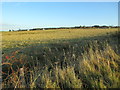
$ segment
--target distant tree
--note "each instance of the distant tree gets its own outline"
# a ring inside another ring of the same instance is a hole
[[[20,31],[21,31],[21,29],[17,30]]]
[[[84,28],[85,28],[85,24],[84,26],[81,27]]]
[[[8,31],[11,32],[11,30]]]
[[[92,26],[95,28],[99,28],[101,26],[97,25]]]
[[[102,26],[100,27],[102,28],[109,28],[109,26],[104,25]]]

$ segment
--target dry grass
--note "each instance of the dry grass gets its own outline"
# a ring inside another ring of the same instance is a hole
[[[50,54],[50,53],[51,51],[49,47],[48,51],[44,51],[49,54],[51,55],[50,56],[45,55],[43,60],[46,60],[44,67],[41,67],[42,60],[38,59],[33,59],[32,63],[28,63],[32,65],[30,67],[27,71],[27,67],[24,65],[15,72],[14,70],[8,77],[10,79],[3,81],[3,87],[5,88],[9,87],[18,88],[29,86],[31,88],[120,88],[120,56],[107,44],[104,46],[102,50],[100,50],[97,43],[95,41],[88,49],[89,52],[85,51],[81,57],[78,52],[78,54],[76,53],[80,50],[79,47],[73,47],[67,52],[65,52],[64,48],[61,54],[62,57],[56,56],[55,52],[52,51],[53,54]],[[22,79],[21,80],[21,76],[20,72],[19,74],[19,71],[22,67],[22,71],[24,67],[24,72],[25,74],[23,75],[24,80]],[[26,80],[26,84],[22,84],[20,83],[24,81],[25,80]],[[75,51],[78,50],[77,52]],[[28,74],[29,71],[29,76]]]
[[[62,40],[73,39],[79,39],[87,37],[92,37],[97,36],[104,35],[108,33],[117,31],[119,29],[114,28],[116,29],[68,29],[58,30],[60,29],[56,30],[50,30],[40,31],[42,30],[38,31],[29,31],[13,32],[3,32],[2,35],[2,39],[3,39],[2,43],[2,47],[5,48],[13,48],[17,47],[24,46],[28,45],[33,44],[49,43],[53,41],[58,42]]]
[[[2,87],[5,88],[28,88],[26,87],[33,88],[84,88],[120,88],[120,56],[117,50],[119,48],[117,47],[112,47],[116,45],[113,45],[115,38],[117,37],[107,37],[112,39],[110,44],[107,44],[110,42],[102,40],[85,41],[87,40],[80,41],[75,43],[71,41],[72,42],[54,43],[51,45],[40,47],[39,45],[27,47],[23,49],[23,48],[14,51],[10,53],[7,53],[3,54],[2,66],[3,70],[3,78]],[[45,31],[40,31],[43,32]],[[18,32],[21,33],[23,32]]]

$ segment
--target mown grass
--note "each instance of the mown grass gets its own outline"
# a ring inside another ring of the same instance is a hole
[[[62,41],[58,43],[51,43],[48,45],[38,46],[40,45],[31,45],[31,46],[19,49],[13,50],[13,52],[3,54],[2,66],[3,70],[3,80],[2,87],[5,88],[28,88],[26,87],[33,88],[84,88],[120,88],[120,57],[118,49],[117,42],[118,33],[113,33],[115,34],[110,34],[109,36],[93,37],[94,38],[84,39],[80,40],[72,39],[68,41]]]

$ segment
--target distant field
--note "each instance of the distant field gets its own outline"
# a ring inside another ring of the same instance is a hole
[[[23,46],[39,43],[39,44],[42,43],[57,42],[62,41],[60,40],[76,39],[86,38],[87,36],[87,38],[96,36],[105,35],[111,32],[114,32],[118,30],[119,29],[61,29],[63,30],[59,29],[57,30],[46,30],[42,31],[44,30],[34,31],[23,31],[19,32],[21,31],[17,32],[19,31],[11,32],[3,32],[2,35],[2,47],[5,48],[13,48]]]

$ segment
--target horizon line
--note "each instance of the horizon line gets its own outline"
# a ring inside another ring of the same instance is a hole
[[[55,28],[59,28],[57,29],[62,28],[70,28],[83,27],[89,27],[98,26],[103,27],[101,26],[112,27],[119,27],[119,25],[102,25],[96,24],[94,25],[83,25],[69,26],[58,26],[54,27],[56,26],[52,27],[38,27],[34,28],[36,27],[32,28],[24,28],[20,29],[22,28],[17,29],[13,29],[1,30],[0,31],[7,31],[11,30],[12,32],[12,30],[16,31],[21,30],[25,30],[38,29],[42,29]]]

